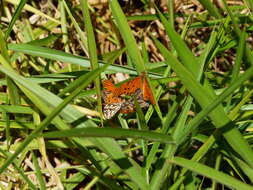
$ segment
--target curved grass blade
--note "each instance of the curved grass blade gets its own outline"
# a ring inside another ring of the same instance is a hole
[[[162,22],[165,28],[166,32],[170,39],[172,43],[172,44],[183,63],[193,74],[196,77],[200,75],[200,71],[199,73],[200,68],[199,68],[197,59],[195,58],[193,54],[182,39],[180,35],[176,33],[176,32],[169,22],[159,10],[160,9],[157,9],[160,19]]]
[[[175,143],[172,138],[168,135],[163,134],[144,130],[125,129],[119,128],[96,128],[92,127],[92,128],[87,127],[85,128],[79,128],[67,130],[52,132],[48,132],[43,134],[42,136],[46,138],[54,138],[75,137],[101,137],[122,138],[135,138],[147,140],[152,141],[156,141],[164,143],[176,144]]]
[[[57,50],[44,47],[36,46],[28,44],[8,44],[8,49],[19,52],[35,56],[38,56],[46,58],[53,60],[56,60],[73,64],[76,64],[85,67],[90,67],[90,63],[89,59],[81,57],[82,56],[76,56]],[[129,67],[125,67],[117,65],[110,65],[107,70],[107,71],[118,72],[129,73],[127,74],[137,75],[137,73],[135,69]],[[149,74],[150,77],[154,77],[158,79],[159,75],[153,74]],[[106,63],[104,63],[100,61],[98,65],[102,66]]]
[[[214,169],[204,165],[197,162],[178,157],[175,157],[171,160],[168,161],[171,162],[171,163],[179,165],[188,169],[195,172],[212,179],[221,183],[227,186],[232,187],[236,189],[244,190],[248,190],[253,189],[253,187],[234,178],[222,172],[220,172]]]
[[[190,121],[185,129],[184,133],[180,138],[182,142],[183,142],[186,136],[190,134],[193,130],[195,130],[198,125],[204,120],[206,116],[220,104],[230,95],[238,88],[242,85],[243,82],[251,78],[253,74],[253,67],[252,67],[249,69],[236,80],[238,81],[235,82],[229,87],[220,95],[213,101],[204,109],[200,112]],[[230,117],[233,119],[232,117],[233,113],[232,113]]]
[[[165,58],[180,78],[186,87],[191,93],[193,96],[199,103],[204,110],[214,99],[214,98],[210,93],[210,92],[205,90],[197,81],[191,73],[177,60],[174,57],[164,46],[157,41],[156,42],[157,46],[161,52],[162,52],[165,57]],[[234,149],[236,151],[248,162],[248,164],[253,166],[253,153],[247,142],[244,140],[242,136],[236,128],[233,128],[223,133],[226,139],[229,143]],[[225,114],[224,110],[218,107],[213,111],[209,115],[213,122],[216,127],[219,128],[226,126],[230,121],[229,117]],[[243,149],[241,148],[244,147]]]

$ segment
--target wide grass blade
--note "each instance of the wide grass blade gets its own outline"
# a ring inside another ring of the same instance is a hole
[[[90,128],[86,127],[88,128],[77,129],[65,130],[61,131],[44,133],[42,137],[49,138],[54,138],[75,137],[101,137],[122,138],[137,138],[152,141],[156,141],[164,143],[168,143],[175,144],[175,143],[172,138],[168,135],[163,134],[144,130],[123,129],[119,128]]]
[[[131,30],[129,26],[126,18],[117,0],[112,0],[110,1],[110,5],[112,12],[113,16],[117,24],[119,30],[127,48],[127,52],[128,52],[130,57],[131,57],[133,63],[136,67],[138,74],[140,74],[146,70],[145,67],[144,62],[141,56],[141,54],[133,35]]]
[[[176,51],[178,55],[182,60],[183,64],[192,72],[194,76],[199,76],[200,72],[199,71],[200,67],[198,66],[198,62],[196,58],[193,55],[191,51],[187,46],[186,44],[182,39],[180,35],[176,33],[176,32],[169,22],[159,10],[160,9],[157,9],[160,19],[162,22],[165,28],[166,32],[170,39],[172,43],[173,47]]]
[[[38,56],[46,58],[53,60],[56,60],[68,63],[75,64],[82,66],[86,68],[91,67],[89,59],[78,56],[76,56],[57,50],[43,47],[26,44],[9,44],[8,47],[11,51],[12,50],[35,56]],[[135,69],[127,67],[125,67],[117,65],[112,65],[108,67],[107,71],[128,73],[129,74],[137,75],[137,73]],[[156,77],[160,75],[149,74],[149,76],[158,78]],[[98,65],[102,66],[106,63],[104,63],[100,61]]]
[[[210,178],[223,184],[229,187],[242,190],[248,190],[253,189],[253,187],[234,178],[222,172],[220,172],[214,169],[207,166],[193,161],[178,157],[176,157],[171,160],[168,161],[174,164],[176,164],[193,171],[206,177]]]
[[[230,95],[238,88],[247,80],[248,80],[252,77],[253,73],[253,67],[252,67],[249,69],[236,80],[238,81],[235,82],[229,87],[213,101],[204,109],[195,116],[188,124],[184,131],[184,133],[180,138],[180,142],[183,142],[187,136],[188,135],[198,127],[199,125],[212,110],[220,104]],[[231,115],[234,115],[234,112],[231,112]],[[232,119],[234,117],[228,116]]]

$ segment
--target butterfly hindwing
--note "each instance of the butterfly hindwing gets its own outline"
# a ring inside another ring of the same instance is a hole
[[[104,108],[103,109],[104,117],[107,119],[111,119],[121,108],[122,103],[120,102],[118,103],[105,104]]]

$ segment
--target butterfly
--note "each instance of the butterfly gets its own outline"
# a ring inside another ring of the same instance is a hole
[[[122,84],[118,87],[115,86],[110,80],[106,80],[103,82],[103,86],[106,91],[110,91],[115,97],[118,97],[124,95],[133,95],[136,91],[137,89],[141,89],[143,95],[143,99],[146,101],[150,101],[153,104],[155,104],[154,96],[153,95],[150,87],[147,80],[146,75],[147,74],[143,73],[141,75],[133,79]]]
[[[119,111],[120,113],[124,113],[126,114],[131,113],[135,111],[135,99],[136,99],[141,108],[146,107],[150,106],[148,105],[150,104],[145,101],[144,102],[142,91],[138,88],[130,99],[128,99],[128,100],[123,97],[115,97],[111,92],[105,91],[104,90],[103,97],[105,103],[103,109],[104,116],[106,119],[110,119]]]
[[[135,111],[135,103],[134,105],[135,98],[141,107],[148,107],[150,101],[153,105],[155,103],[154,98],[152,94],[152,92],[145,77],[146,76],[142,74],[142,75],[135,78],[122,84],[120,85],[122,86],[117,87],[109,80],[107,80],[103,81],[103,86],[104,88],[103,93],[103,97],[104,105],[103,110],[105,118],[108,119],[112,118],[119,110],[120,112],[121,113],[130,113]],[[130,99],[126,99],[127,95],[130,95]]]

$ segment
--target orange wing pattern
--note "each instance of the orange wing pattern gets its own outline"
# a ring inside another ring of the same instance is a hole
[[[142,80],[140,76],[139,76],[135,78],[122,84],[121,85],[121,86],[117,88],[114,95],[116,96],[125,95],[130,95],[134,94],[137,89],[141,87],[141,84]]]
[[[114,93],[115,93],[115,92],[117,88],[110,80],[104,80],[103,83],[103,88],[107,91]]]
[[[151,103],[152,104],[154,105],[155,104],[155,100],[151,89],[145,76],[143,79],[142,85],[143,99],[145,100],[149,100]]]
[[[136,91],[137,89],[141,89],[143,94],[143,99],[146,101],[150,101],[153,105],[155,104],[155,100],[151,89],[149,85],[147,80],[146,75],[145,73],[142,73],[141,76],[139,76],[135,78],[130,81],[128,81],[124,83],[114,91],[114,95],[118,97],[118,96],[125,95],[133,95]]]
[[[145,73],[143,73],[143,74],[133,79],[122,84],[118,87],[117,87],[109,80],[107,80],[103,81],[103,97],[104,103],[103,110],[105,118],[108,119],[112,118],[119,110],[122,113],[130,113],[135,111],[135,106],[134,101],[135,97],[141,107],[146,107],[149,105],[147,101],[151,102],[151,104],[155,104],[154,95],[153,97],[152,91],[148,83]],[[131,98],[127,100],[125,96],[123,95],[127,95],[131,96]]]

